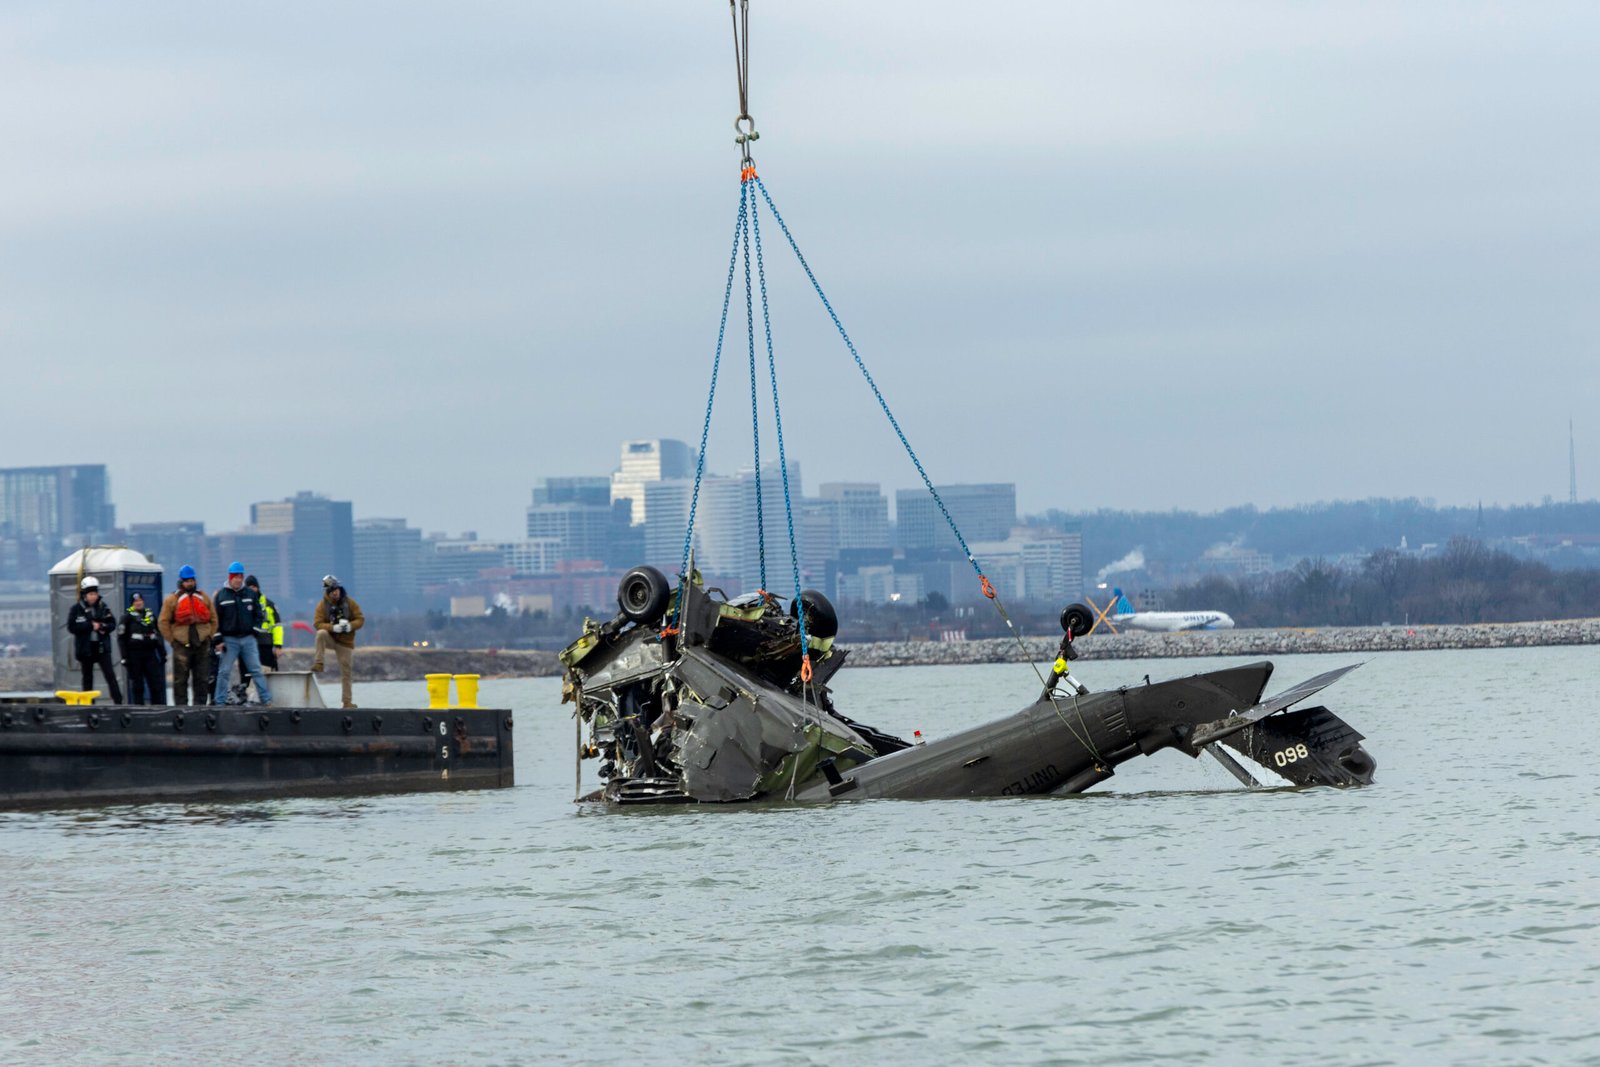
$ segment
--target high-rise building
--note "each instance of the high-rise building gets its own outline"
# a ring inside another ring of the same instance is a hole
[[[685,442],[671,439],[650,439],[623,442],[620,465],[610,478],[610,498],[612,502],[630,500],[631,515],[630,520],[633,525],[644,524],[648,518],[644,486],[651,482],[693,478],[696,464],[696,453]]]
[[[731,477],[704,480],[696,523],[697,567],[704,574],[737,581],[743,593],[763,588],[762,555],[765,551],[765,581],[771,591],[788,590],[793,583],[782,475],[776,463],[762,469],[759,498],[761,503],[758,523],[756,480],[754,469],[747,469]],[[789,491],[798,512],[801,493],[800,469],[797,460],[789,463]]]
[[[55,547],[64,541],[103,540],[115,527],[114,507],[111,501],[109,476],[104,464],[0,469],[0,535],[46,537]]]
[[[285,584],[279,586],[281,602],[298,604],[313,602],[322,595],[321,578],[329,573],[339,578],[359,602],[362,577],[355,568],[353,506],[349,501],[336,501],[314,493],[303,491],[281,501],[256,503],[251,506],[251,532],[262,534],[282,533],[288,536],[288,571]]]
[[[443,533],[430,533],[424,539],[419,560],[419,582],[424,588],[477,580],[486,571],[504,569],[504,556],[492,542],[479,542],[475,533],[468,532],[458,537],[451,537]]]
[[[248,573],[257,577],[264,595],[272,599],[285,619],[309,620],[321,591],[320,581],[316,583],[316,596],[309,595],[293,581],[293,535],[289,532],[261,532],[251,529],[205,535],[201,559],[190,561],[197,568],[200,588],[210,593],[220,588],[226,580],[226,569],[233,560],[242,563]],[[167,567],[167,580],[173,589],[176,585],[175,568]]]
[[[891,545],[888,517],[888,502],[878,483],[822,483],[818,489],[819,499],[833,503],[837,518],[837,542],[839,550],[884,548]]]
[[[610,503],[583,503],[569,501],[557,503],[535,503],[526,510],[526,535],[529,540],[549,540],[559,545],[556,563],[587,561],[605,561],[610,555],[610,544],[614,510]]]
[[[611,490],[613,481],[605,476],[543,477],[537,482],[533,491],[533,505],[566,504],[578,504],[588,506],[609,507],[612,502]]]
[[[365,611],[415,613],[422,612],[419,570],[422,548],[422,532],[399,518],[369,518],[355,521],[353,531],[354,574],[360,576],[359,601]]]
[[[642,561],[660,569],[669,576],[675,576],[682,565],[683,547],[693,489],[693,480],[680,478],[645,483],[643,489],[647,518],[643,525],[644,537]]]
[[[1015,485],[990,483],[938,486],[937,490],[951,517],[968,543],[1006,540],[1016,522],[1016,502]],[[931,495],[924,489],[903,489],[896,492],[896,546],[906,550],[955,549],[959,547]]]
[[[803,584],[809,587],[816,587],[822,584],[830,566],[839,556],[839,511],[836,500],[809,498],[802,502],[796,520],[798,548]]]
[[[1004,600],[1028,601],[1038,606],[1060,608],[1084,595],[1080,527],[1075,522],[1065,529],[1037,526],[1020,526],[1013,529],[1012,536],[1001,542],[968,542],[985,573]],[[971,577],[970,567],[961,580],[952,583],[951,599],[958,602],[981,599],[981,589],[975,582],[964,580]]]
[[[476,581],[487,572],[504,572],[504,576],[537,576],[553,574],[562,570],[564,546],[558,538],[533,538],[517,541],[482,541],[473,536],[456,539],[432,536],[423,543],[420,570],[421,585],[427,586]]]
[[[204,560],[205,525],[201,521],[131,523],[126,532],[126,543],[153,561],[163,565],[169,589],[176,585],[176,570],[187,564],[199,568]]]

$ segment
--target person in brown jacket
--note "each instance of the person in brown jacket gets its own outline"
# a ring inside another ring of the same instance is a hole
[[[314,626],[316,631],[314,661],[311,668],[314,673],[324,670],[324,657],[330,647],[334,652],[340,668],[342,706],[346,708],[356,707],[352,700],[352,682],[353,654],[355,643],[354,633],[364,625],[364,617],[358,603],[348,596],[344,588],[334,576],[328,575],[323,578],[324,595],[317,605],[314,615]]]
[[[173,665],[172,704],[211,704],[210,659],[212,638],[216,630],[216,613],[208,595],[197,589],[196,572],[192,566],[185,565],[180,569],[178,588],[164,599],[157,620],[158,631],[171,648]],[[191,679],[193,699],[189,699]]]

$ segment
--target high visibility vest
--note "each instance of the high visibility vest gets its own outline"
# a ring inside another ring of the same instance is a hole
[[[283,626],[274,604],[263,595],[261,601],[263,612],[262,632],[270,634],[272,645],[281,647],[283,643]]]

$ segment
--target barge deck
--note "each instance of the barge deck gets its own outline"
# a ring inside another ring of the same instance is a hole
[[[273,706],[78,706],[42,701],[0,703],[0,811],[166,801],[348,795],[503,788],[514,786],[513,718],[507,709],[341,709]]]

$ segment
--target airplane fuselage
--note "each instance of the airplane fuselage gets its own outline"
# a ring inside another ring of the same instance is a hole
[[[1235,625],[1234,620],[1226,613],[1214,611],[1182,612],[1167,611],[1146,611],[1107,616],[1118,630],[1128,629],[1155,632],[1176,632],[1196,630],[1232,629]]]

